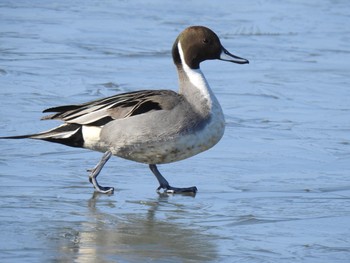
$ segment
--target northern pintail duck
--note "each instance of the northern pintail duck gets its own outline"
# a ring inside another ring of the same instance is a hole
[[[27,138],[43,140],[75,147],[85,148],[105,153],[100,161],[90,172],[89,179],[97,191],[103,193],[113,193],[114,187],[102,187],[97,181],[97,177],[104,165],[112,155],[138,162],[148,164],[150,169],[156,177],[160,185],[157,190],[162,190],[169,193],[197,192],[197,187],[180,188],[172,187],[157,169],[157,164],[171,163],[191,157],[212,147],[222,138],[225,127],[225,122],[223,113],[219,103],[200,69],[200,63],[206,60],[217,59],[242,64],[249,63],[248,60],[236,56],[228,52],[222,45],[217,35],[211,29],[201,26],[192,26],[185,29],[176,39],[172,49],[173,60],[177,69],[179,80],[179,93],[169,90],[143,90],[125,93],[77,105],[71,105],[55,107],[44,110],[43,113],[54,112],[53,114],[43,117],[44,120],[55,119],[61,120],[65,123],[48,131],[30,135],[3,137],[9,139],[18,139]]]

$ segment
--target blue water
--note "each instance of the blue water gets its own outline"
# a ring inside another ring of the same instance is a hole
[[[250,60],[250,65],[239,65],[216,61],[203,62],[202,69],[222,105],[227,121],[225,134],[220,143],[211,150],[187,160],[158,167],[164,175],[174,186],[197,186],[199,191],[196,197],[180,196],[159,196],[155,191],[157,183],[147,166],[116,158],[109,160],[100,177],[101,184],[116,187],[115,195],[94,195],[85,170],[93,167],[101,157],[100,153],[32,140],[0,140],[0,253],[2,262],[323,262],[350,262],[350,29],[350,4],[346,1],[214,1],[3,1],[0,6],[0,136],[32,133],[51,128],[60,123],[55,121],[40,121],[42,110],[48,107],[83,102],[127,91],[164,88],[177,90],[177,77],[170,50],[177,35],[189,25],[206,25],[219,35],[224,46],[233,53]]]

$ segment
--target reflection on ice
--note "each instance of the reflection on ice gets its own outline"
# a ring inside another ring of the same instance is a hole
[[[147,207],[144,214],[137,213],[111,214],[113,211],[113,203],[103,205],[110,207],[110,212],[101,212],[98,207],[99,203],[98,196],[93,198],[88,202],[89,210],[86,221],[79,224],[72,225],[71,227],[55,228],[56,233],[52,235],[60,237],[48,240],[50,247],[54,248],[63,261],[73,259],[77,262],[103,262],[107,261],[122,262],[140,262],[150,257],[154,262],[185,262],[189,261],[208,262],[214,262],[217,258],[217,252],[213,237],[200,231],[199,229],[193,228],[189,225],[175,224],[169,219],[164,220],[157,217],[157,211],[159,207],[167,203],[166,197],[161,197],[157,200],[144,203],[142,204]]]

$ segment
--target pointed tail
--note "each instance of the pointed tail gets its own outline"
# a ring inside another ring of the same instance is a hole
[[[35,134],[12,136],[0,137],[0,139],[26,139],[24,138],[36,139],[63,144],[68,146],[77,147],[83,147],[84,143],[82,132],[82,126],[78,124],[69,124],[65,123],[53,129],[43,132]]]

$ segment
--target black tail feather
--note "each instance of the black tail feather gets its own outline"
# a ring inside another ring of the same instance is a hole
[[[8,136],[0,137],[0,139],[19,139],[32,138],[30,137],[34,136],[38,134],[31,134],[29,135],[24,135],[12,136]]]
[[[0,137],[0,139],[27,139],[25,138],[42,140],[51,142],[58,143],[73,147],[83,147],[84,141],[82,133],[82,129],[81,125],[75,124],[64,124],[60,126],[45,132],[34,134],[25,135],[11,136]]]

